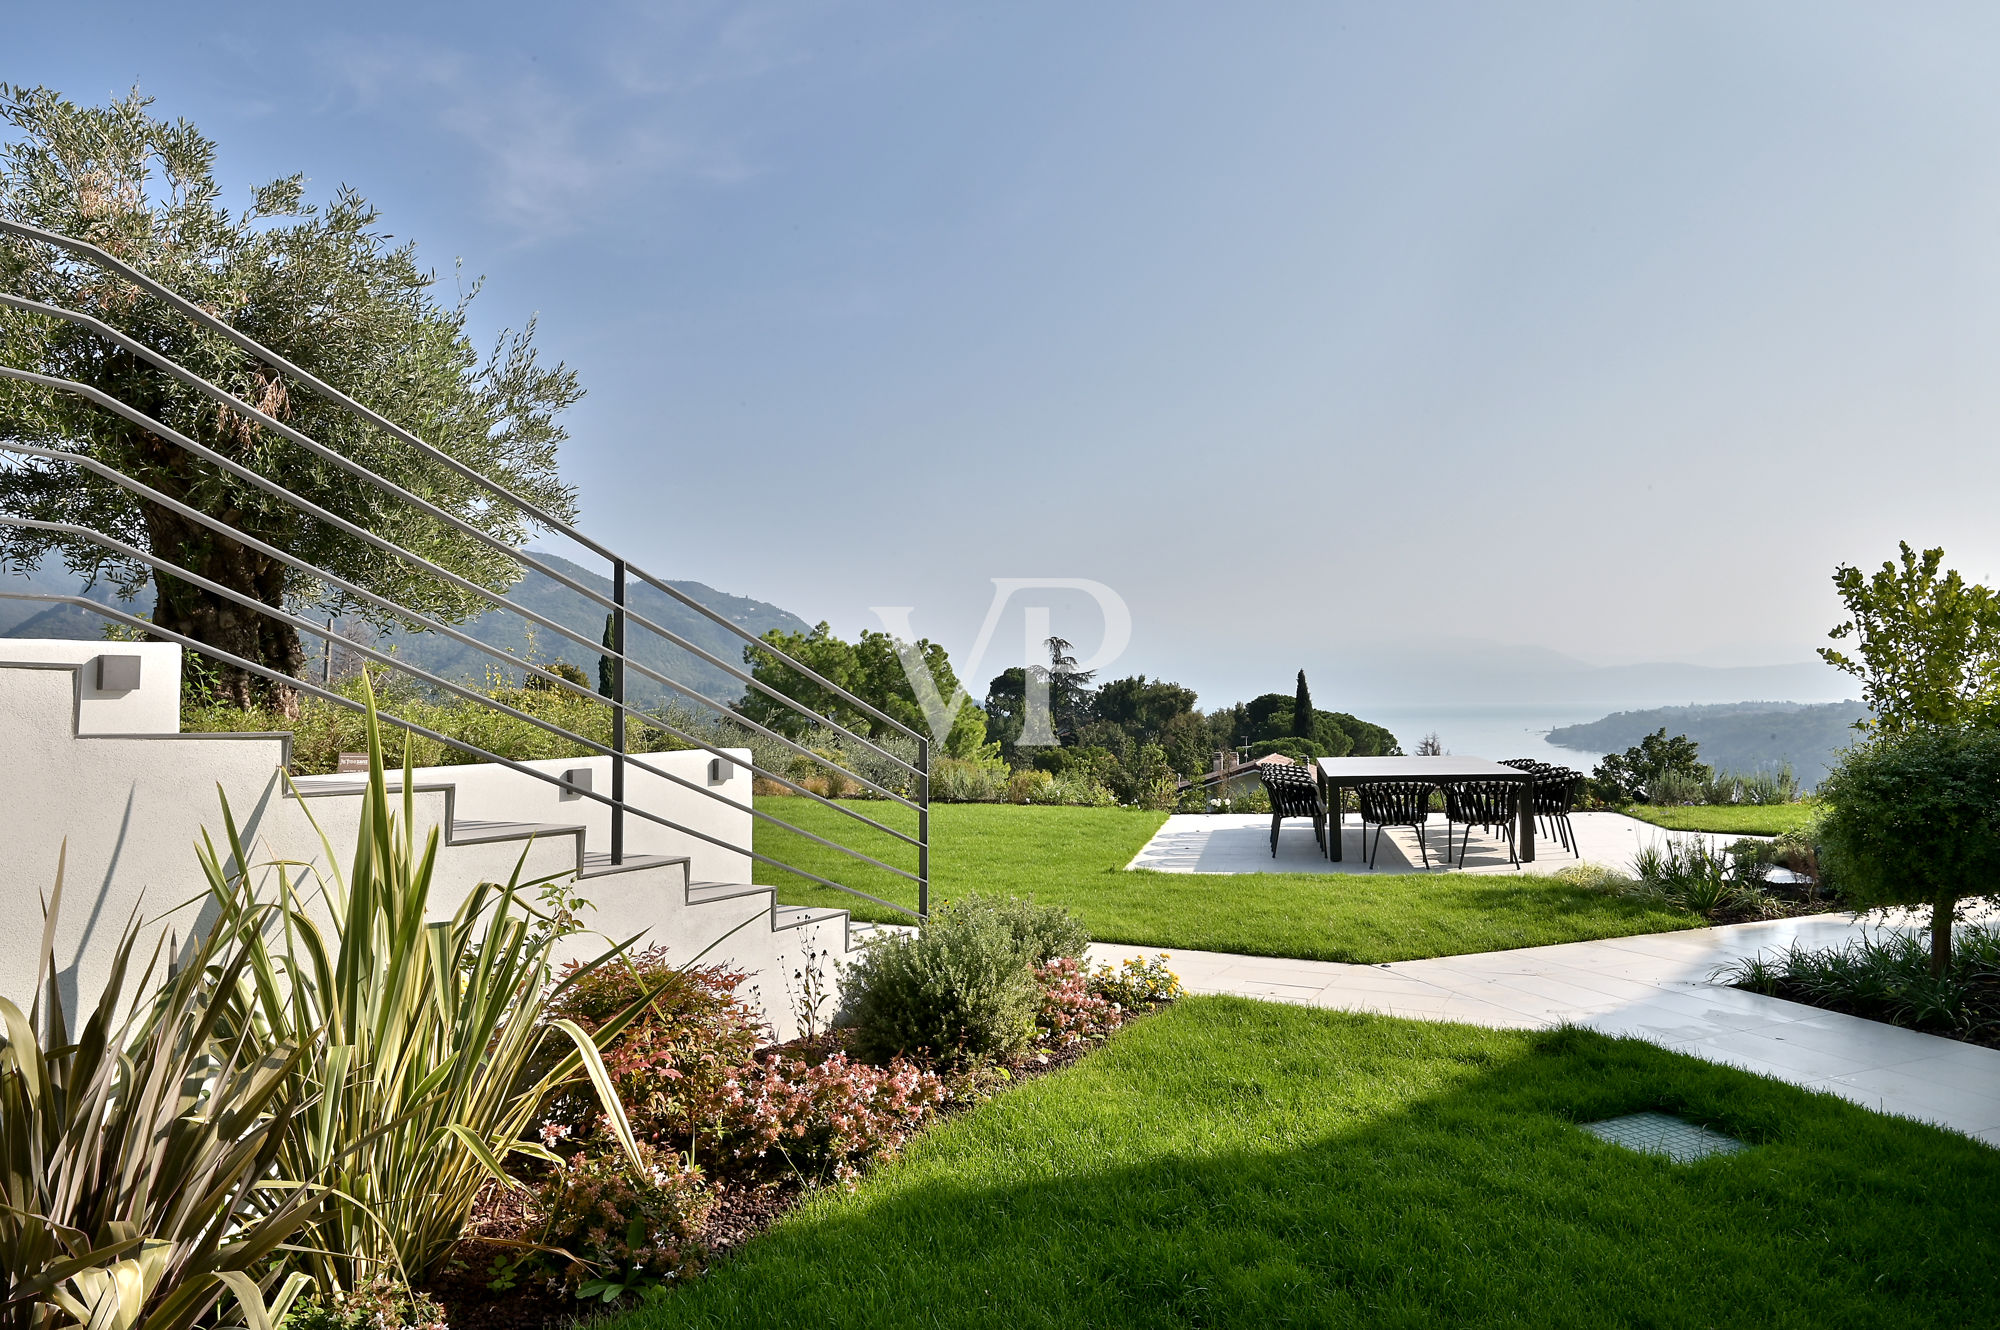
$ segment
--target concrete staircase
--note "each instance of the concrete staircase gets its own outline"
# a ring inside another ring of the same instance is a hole
[[[354,845],[365,778],[349,775],[283,778],[289,735],[199,735],[178,733],[179,647],[119,643],[0,641],[0,814],[10,849],[0,860],[0,898],[14,927],[0,930],[0,993],[24,1005],[31,1000],[41,898],[53,884],[58,856],[67,844],[66,899],[57,942],[67,1003],[94,998],[125,922],[136,913],[152,938],[183,939],[203,922],[203,883],[193,847],[203,833],[222,840],[221,797],[228,799],[255,866],[283,862],[326,870],[322,833],[343,861]],[[628,816],[625,860],[614,865],[608,855],[608,812],[601,804],[568,798],[558,787],[491,763],[413,772],[412,801],[419,841],[435,826],[441,833],[434,912],[447,916],[479,882],[573,876],[591,906],[586,933],[564,941],[561,959],[585,957],[638,933],[682,962],[723,964],[750,975],[742,990],[783,1040],[796,1032],[799,971],[818,966],[829,990],[837,987],[839,966],[872,929],[853,925],[847,910],[784,905],[773,887],[753,883],[750,857]],[[712,800],[641,772],[628,774],[628,801],[737,847],[750,844],[748,757],[718,780],[706,753],[648,754],[649,763],[684,766],[728,798]],[[139,657],[137,686],[103,688],[101,659]],[[608,758],[529,764],[560,775],[587,770],[606,788]]]

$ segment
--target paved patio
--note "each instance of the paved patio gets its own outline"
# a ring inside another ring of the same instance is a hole
[[[1335,863],[1320,853],[1309,821],[1286,820],[1275,860],[1270,852],[1270,814],[1173,814],[1126,867],[1178,873],[1348,873],[1369,871],[1357,818],[1350,812],[1343,841],[1344,860]],[[1643,845],[1699,834],[1672,832],[1620,814],[1597,812],[1572,815],[1580,858],[1629,873],[1633,857]],[[1424,865],[1416,833],[1409,828],[1389,828],[1383,834],[1374,872],[1423,872]],[[1472,830],[1464,872],[1514,872],[1504,840]],[[1549,874],[1580,862],[1555,837],[1537,833],[1537,858],[1521,870]],[[1444,866],[1445,822],[1439,814],[1429,832],[1431,866]],[[1702,838],[1726,844],[1740,837],[1706,835]]]
[[[1171,964],[1191,992],[1232,994],[1319,1007],[1508,1028],[1537,1028],[1567,1022],[1651,1041],[1664,1047],[1842,1097],[1875,1110],[1939,1124],[2000,1147],[2000,1052],[1759,995],[1710,982],[1718,966],[1793,944],[1816,948],[1845,943],[1862,927],[1849,915],[1822,915],[1652,935],[1369,966],[1188,951],[1173,951]],[[1090,954],[1100,963],[1158,954],[1159,949],[1099,943]]]

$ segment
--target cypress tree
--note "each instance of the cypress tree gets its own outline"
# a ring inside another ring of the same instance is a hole
[[[1313,736],[1313,709],[1304,670],[1298,671],[1292,730],[1296,737],[1310,740]]]
[[[608,655],[601,655],[598,664],[598,693],[608,698],[615,692],[615,669],[613,659]],[[608,652],[616,649],[615,616],[607,612],[601,642]]]

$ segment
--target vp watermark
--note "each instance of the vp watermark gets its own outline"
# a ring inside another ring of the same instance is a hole
[[[994,593],[969,657],[964,660],[960,678],[976,677],[1004,612],[1017,593],[1031,591],[1071,591],[1090,595],[1103,618],[1104,634],[1097,649],[1087,660],[1064,664],[1062,673],[1087,676],[1113,663],[1130,643],[1131,613],[1123,598],[1102,582],[1080,578],[993,578]],[[871,607],[886,631],[895,641],[903,667],[935,740],[943,742],[968,694],[962,681],[949,698],[943,697],[927,662],[917,647],[910,620],[914,607]],[[1047,605],[1024,605],[1024,727],[1017,746],[1051,746],[1057,743],[1050,703],[1051,670],[1039,666],[1035,659],[1053,635],[1051,608]]]

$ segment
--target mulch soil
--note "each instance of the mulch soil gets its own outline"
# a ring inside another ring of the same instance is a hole
[[[521,1234],[528,1220],[525,1192],[489,1184],[480,1197],[466,1237],[424,1290],[445,1307],[452,1330],[567,1330],[581,1320],[611,1309],[581,1303],[560,1290],[550,1288],[542,1274],[524,1275],[514,1286],[498,1291],[492,1288],[497,1266],[514,1252],[496,1241]],[[703,1238],[710,1264],[772,1227],[805,1200],[810,1190],[794,1178],[751,1187],[721,1183]],[[1017,1060],[951,1079],[951,1097],[939,1108],[938,1119],[953,1117],[1014,1086],[1069,1067],[1100,1045],[1084,1043],[1063,1047],[1033,1046]],[[788,1056],[816,1062],[840,1047],[831,1036],[793,1042],[777,1050]],[[523,1169],[522,1180],[533,1182],[531,1171]]]

